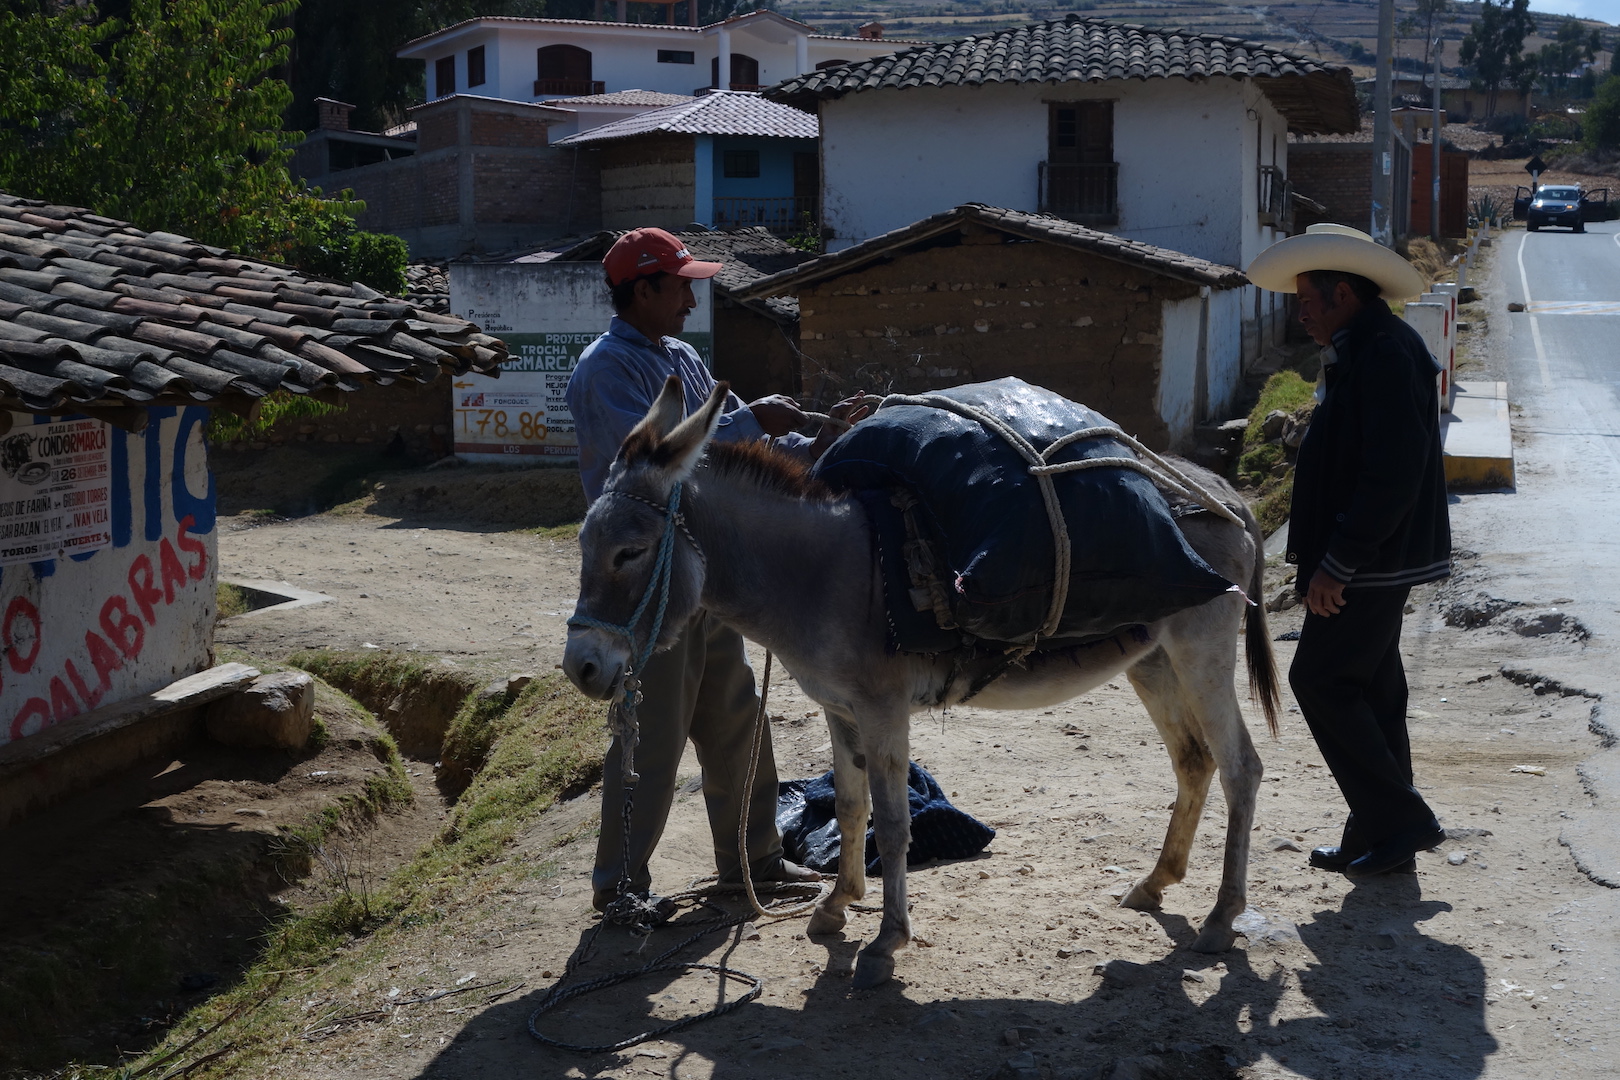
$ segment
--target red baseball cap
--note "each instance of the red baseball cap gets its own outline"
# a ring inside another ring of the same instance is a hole
[[[713,277],[723,268],[721,263],[697,261],[678,238],[663,229],[643,228],[629,231],[615,243],[604,258],[603,263],[610,284],[616,286],[630,280],[659,272],[663,272],[690,279],[704,279]]]

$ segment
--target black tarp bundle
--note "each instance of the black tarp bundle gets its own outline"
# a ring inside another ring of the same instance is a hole
[[[995,830],[953,806],[932,776],[915,762],[910,762],[908,778],[911,841],[906,858],[909,867],[937,860],[965,859],[977,854],[996,836]],[[836,872],[840,853],[840,836],[836,819],[834,774],[830,770],[819,778],[780,782],[777,821],[787,859],[822,872]],[[876,849],[875,830],[867,828],[864,855],[867,874],[881,877],[881,859]]]
[[[1016,646],[1033,644],[1047,616],[1055,579],[1054,536],[1035,477],[1023,457],[996,431],[944,408],[896,403],[886,405],[838,439],[815,467],[818,476],[837,490],[855,492],[870,517],[882,567],[893,649],[906,652],[934,653],[992,643]],[[1201,604],[1231,588],[1187,543],[1164,496],[1149,478],[1126,467],[1101,467],[1053,476],[1071,542],[1070,590],[1057,635],[1038,641],[1041,648],[1064,647],[1095,639]],[[1091,409],[1013,377],[938,391],[1001,418],[1040,451],[1070,432],[1113,423]],[[1053,456],[1053,463],[1085,458],[1134,456],[1118,439],[1100,437],[1077,442]]]

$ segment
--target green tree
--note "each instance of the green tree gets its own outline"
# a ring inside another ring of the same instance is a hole
[[[1486,92],[1486,118],[1494,116],[1499,89],[1504,85],[1524,85],[1525,79],[1533,79],[1536,69],[1536,58],[1523,55],[1523,39],[1536,28],[1529,12],[1529,0],[1482,0],[1479,16],[1461,43],[1459,54],[1463,63],[1474,66],[1476,87]]]
[[[303,191],[287,172],[292,140],[281,123],[291,92],[274,74],[287,60],[290,31],[277,25],[292,14],[296,0],[129,0],[126,17],[95,17],[88,8],[68,7],[57,13],[12,3],[0,15],[0,55],[27,60],[0,66],[0,187],[17,194],[91,207],[99,212],[271,259],[291,260],[338,235],[348,244],[359,203]]]
[[[1550,97],[1571,82],[1571,74],[1581,63],[1594,60],[1602,48],[1601,33],[1595,29],[1590,30],[1578,19],[1572,17],[1566,19],[1557,31],[1555,39],[1542,47],[1537,55],[1537,69],[1545,91]]]
[[[1586,149],[1594,151],[1611,151],[1620,150],[1620,74],[1611,74],[1598,87],[1592,103],[1588,106],[1582,118],[1583,139]]]

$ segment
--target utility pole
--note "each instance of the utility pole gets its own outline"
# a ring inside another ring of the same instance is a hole
[[[1379,9],[1374,116],[1371,234],[1375,241],[1387,247],[1393,246],[1393,149],[1391,111],[1391,85],[1394,18],[1394,0],[1380,0]]]
[[[1441,206],[1441,164],[1442,160],[1441,143],[1441,55],[1443,39],[1437,38],[1433,41],[1434,57],[1431,128],[1432,154],[1432,190],[1430,224],[1431,239],[1438,245],[1441,240],[1440,210]]]

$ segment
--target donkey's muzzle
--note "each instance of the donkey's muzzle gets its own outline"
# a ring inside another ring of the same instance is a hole
[[[597,700],[608,700],[615,695],[625,661],[620,649],[603,648],[603,634],[590,630],[570,630],[562,665],[565,674],[575,687],[587,696]]]

